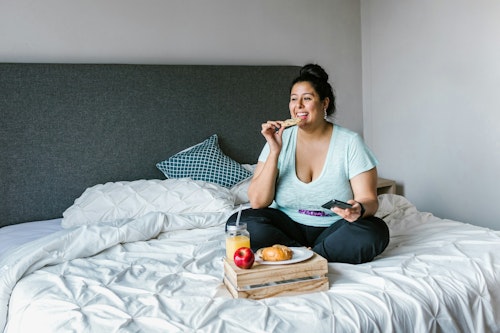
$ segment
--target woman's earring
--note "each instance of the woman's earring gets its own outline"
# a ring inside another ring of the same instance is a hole
[[[324,108],[324,119],[327,119],[327,115],[328,117],[327,112],[327,108]]]

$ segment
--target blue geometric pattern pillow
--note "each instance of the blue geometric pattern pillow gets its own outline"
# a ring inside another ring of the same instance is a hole
[[[241,181],[253,175],[252,173],[244,168],[240,164],[229,157],[222,152],[218,144],[218,137],[215,133],[211,137],[200,143],[184,150],[163,161],[156,164],[157,168],[164,173],[167,178],[190,178],[194,180],[200,180],[215,183],[227,188],[230,188]]]

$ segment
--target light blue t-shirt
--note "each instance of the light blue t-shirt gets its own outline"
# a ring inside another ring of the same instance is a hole
[[[349,180],[359,174],[375,167],[378,163],[377,159],[358,134],[335,124],[330,142],[325,164],[319,177],[309,183],[305,183],[297,178],[295,168],[296,139],[298,127],[292,127],[283,131],[283,145],[278,161],[279,174],[276,186],[276,192],[274,201],[271,207],[280,209],[295,221],[305,225],[323,227],[329,226],[341,218],[330,210],[325,209],[320,206],[333,198],[343,201],[352,199],[353,195]],[[267,142],[259,157],[259,161],[265,162],[269,154],[269,147]]]

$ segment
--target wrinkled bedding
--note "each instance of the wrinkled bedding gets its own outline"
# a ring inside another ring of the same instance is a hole
[[[378,215],[387,221],[391,232],[391,241],[386,251],[372,262],[360,265],[329,263],[330,289],[326,292],[259,300],[233,299],[223,285],[224,222],[235,208],[218,212],[183,214],[151,212],[139,217],[122,219],[103,224],[84,225],[69,228],[19,247],[0,262],[0,331],[9,332],[289,332],[500,332],[500,300],[500,232],[455,221],[440,219],[428,213],[420,212],[402,196],[381,194]]]

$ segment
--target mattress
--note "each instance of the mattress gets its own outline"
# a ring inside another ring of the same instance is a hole
[[[500,302],[500,232],[456,221],[442,219],[421,211],[402,196],[386,194],[379,196],[380,206],[377,215],[387,221],[391,234],[390,244],[385,251],[371,262],[359,265],[328,263],[329,291],[290,296],[274,297],[259,300],[233,299],[223,284],[224,222],[239,206],[220,206],[210,212],[191,212],[187,213],[150,211],[138,216],[60,228],[57,220],[45,222],[51,229],[46,236],[29,235],[33,240],[10,247],[9,254],[0,258],[0,329],[10,332],[167,332],[500,332]]]

